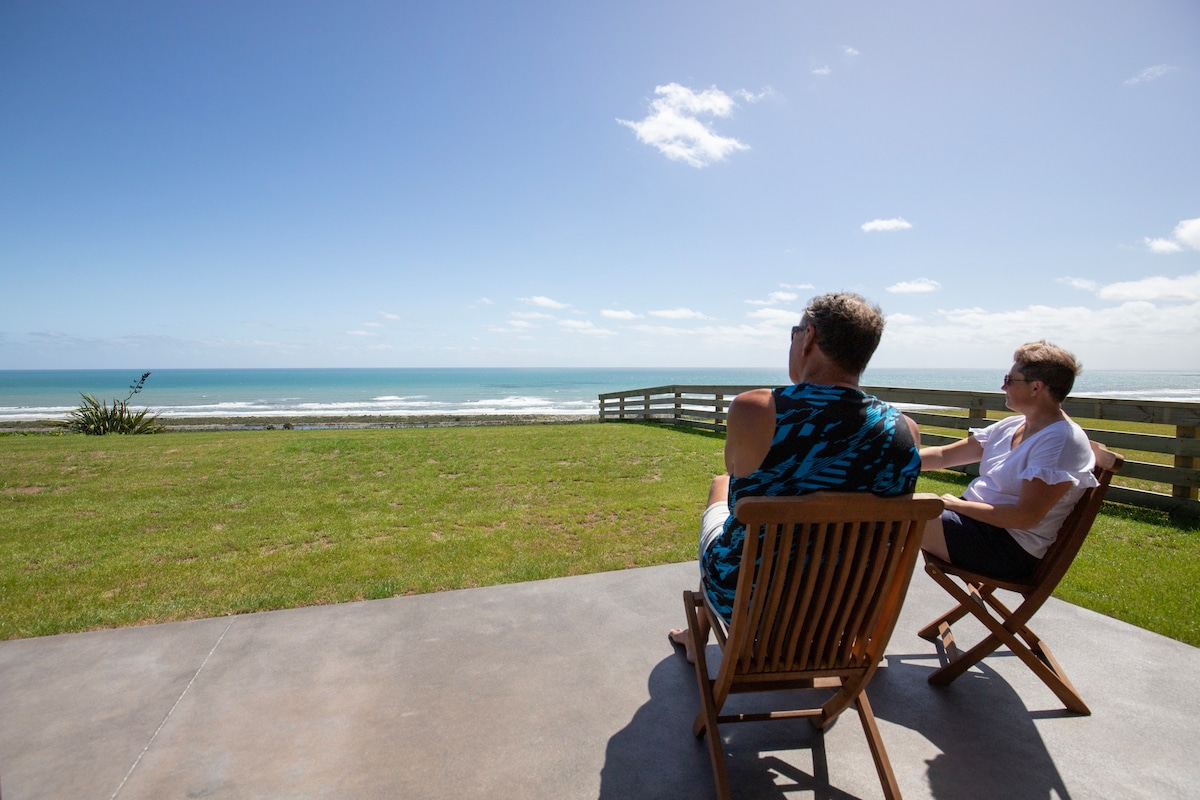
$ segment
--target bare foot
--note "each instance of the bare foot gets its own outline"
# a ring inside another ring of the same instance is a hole
[[[695,657],[691,634],[687,629],[674,629],[669,632],[669,638],[673,644],[684,646],[686,660],[690,663],[695,663]]]

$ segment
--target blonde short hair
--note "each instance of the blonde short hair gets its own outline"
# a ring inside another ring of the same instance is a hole
[[[1047,387],[1052,397],[1059,403],[1063,402],[1072,389],[1074,380],[1082,372],[1082,366],[1071,353],[1044,340],[1024,344],[1015,351],[1013,359],[1025,379],[1042,381]]]

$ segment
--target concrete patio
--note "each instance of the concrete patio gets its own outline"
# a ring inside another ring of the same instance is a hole
[[[490,588],[0,643],[0,795],[6,800],[217,798],[706,798],[714,795],[707,752],[689,730],[699,704],[692,667],[667,643],[666,631],[683,623],[681,592],[695,584],[695,565],[688,563]],[[931,688],[924,679],[938,663],[935,649],[914,632],[951,603],[940,589],[918,571],[887,659],[868,691],[905,798],[1184,798],[1199,793],[1200,650],[1055,600],[1041,610],[1034,626],[1051,644],[1094,713],[1091,717],[1071,716],[1018,660],[1003,650],[947,689]],[[857,716],[851,710],[822,736],[804,722],[732,726],[726,732],[736,798],[877,798],[882,795]]]

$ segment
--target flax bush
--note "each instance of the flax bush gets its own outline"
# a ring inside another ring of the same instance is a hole
[[[144,372],[136,382],[130,385],[130,392],[124,400],[113,399],[111,407],[106,401],[99,401],[90,393],[81,393],[82,404],[68,414],[67,419],[56,424],[70,431],[87,435],[124,434],[147,434],[160,432],[163,426],[158,421],[158,415],[148,415],[148,408],[137,411],[130,409],[128,403],[133,396],[140,392],[151,372]]]

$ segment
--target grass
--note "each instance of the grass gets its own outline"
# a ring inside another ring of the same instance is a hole
[[[710,476],[722,469],[723,436],[636,423],[373,430],[191,432],[138,437],[0,435],[0,639],[15,638],[447,590],[693,560],[698,520]],[[1152,512],[1107,508],[1059,593],[1062,598],[1195,645],[1200,643],[1196,583],[1199,547],[1195,529]],[[965,477],[941,472],[922,476],[920,491],[960,492]]]

